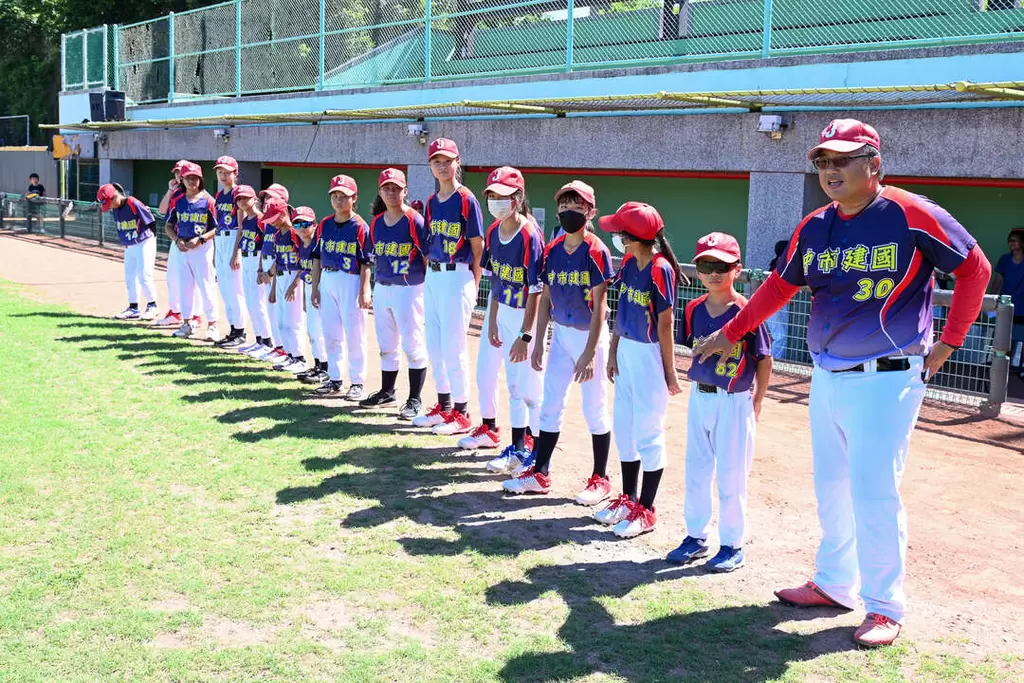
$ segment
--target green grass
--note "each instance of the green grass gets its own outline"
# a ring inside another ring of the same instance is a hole
[[[0,681],[174,680],[507,681],[586,680],[590,681],[1011,680],[1021,660],[997,656],[979,663],[918,651],[910,642],[884,652],[862,653],[850,648],[848,627],[799,636],[777,626],[801,616],[771,604],[746,604],[709,597],[691,570],[670,570],[658,560],[642,562],[593,557],[583,545],[608,537],[580,520],[579,513],[553,500],[503,501],[475,458],[451,458],[437,441],[397,427],[385,417],[355,417],[350,408],[303,403],[298,389],[247,360],[167,339],[143,330],[28,301],[11,285],[0,283],[0,532]],[[631,553],[627,545],[606,547],[600,557],[613,558]],[[515,518],[531,505],[540,513],[535,521]]]

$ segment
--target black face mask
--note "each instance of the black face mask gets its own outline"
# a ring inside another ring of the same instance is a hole
[[[558,213],[558,220],[560,225],[565,232],[571,234],[575,233],[582,229],[587,223],[586,215],[576,210],[566,210]]]

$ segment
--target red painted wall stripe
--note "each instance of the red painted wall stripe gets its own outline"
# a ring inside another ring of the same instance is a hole
[[[716,179],[739,180],[749,180],[750,172],[683,171],[671,170],[602,169],[540,168],[520,167],[519,170],[525,174],[544,175],[592,176],[644,177],[665,178]],[[465,166],[464,171],[469,172],[489,173],[494,168],[478,166]]]
[[[269,168],[278,167],[307,168],[325,168],[348,169],[365,169],[381,171],[387,168],[395,168],[400,170],[407,171],[407,165],[367,164],[322,163],[282,162],[266,162],[262,165]]]
[[[884,180],[885,184],[911,184],[933,186],[975,187],[990,188],[1001,188],[1024,189],[1024,179],[1000,179],[966,178],[919,177],[903,176],[895,176],[885,175]]]

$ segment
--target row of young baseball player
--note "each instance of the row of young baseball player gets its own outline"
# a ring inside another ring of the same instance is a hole
[[[516,168],[500,167],[490,174],[485,192],[486,206],[495,221],[486,228],[478,199],[461,183],[456,143],[440,138],[430,145],[429,163],[440,188],[420,214],[408,206],[405,174],[391,167],[380,174],[373,218],[368,224],[355,212],[359,190],[352,177],[335,175],[327,189],[333,213],[318,222],[311,207],[290,207],[288,189],[276,184],[261,192],[237,183],[237,161],[226,156],[215,162],[220,190],[214,198],[205,191],[201,167],[185,160],[176,164],[166,200],[166,232],[173,242],[168,266],[172,311],[156,324],[179,325],[174,336],[192,337],[205,316],[208,336],[218,346],[262,359],[316,387],[316,395],[342,397],[372,410],[397,405],[396,382],[404,352],[410,391],[397,416],[438,435],[459,436],[460,449],[505,448],[486,468],[511,477],[501,484],[505,492],[545,494],[551,490],[550,470],[572,383],[580,384],[584,417],[592,438],[593,469],[575,501],[596,508],[593,516],[623,538],[654,530],[657,520],[655,500],[666,463],[664,424],[669,397],[681,392],[674,361],[674,342],[694,344],[732,319],[746,302],[733,286],[742,265],[736,238],[716,232],[699,239],[693,261],[708,294],[686,304],[682,327],[674,333],[677,280],[683,277],[656,208],[631,201],[598,221],[624,256],[616,273],[609,250],[593,231],[597,204],[593,187],[573,180],[556,192],[560,234],[548,244],[529,211],[524,178]],[[730,354],[691,365],[685,512],[687,537],[668,559],[683,564],[708,555],[713,483],[717,469],[720,511],[720,551],[707,564],[714,571],[731,571],[743,565],[747,490],[757,417],[771,372],[770,338],[763,326],[743,338]],[[104,185],[97,194],[103,209],[113,213],[125,250],[129,306],[118,318],[156,318],[152,281],[154,219],[148,210],[116,185]],[[468,335],[481,275],[490,279],[491,291],[476,367],[480,420],[475,425],[470,416]],[[381,387],[366,393],[366,315],[371,308],[381,360]],[[511,432],[505,442],[497,422],[500,370],[504,366]],[[613,431],[621,463],[621,492],[613,497],[607,465]],[[438,394],[434,406],[424,412],[421,394],[429,363]],[[229,332],[218,339],[216,285],[226,303]],[[607,292],[614,282],[619,294],[614,330],[609,330]],[[313,364],[304,357],[303,318]],[[245,317],[251,321],[254,341],[248,344]],[[608,406],[608,383],[615,384],[613,407]]]

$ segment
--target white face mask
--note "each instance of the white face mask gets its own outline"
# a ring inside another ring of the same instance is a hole
[[[497,220],[503,220],[509,216],[512,212],[512,199],[487,199],[488,210]]]
[[[614,247],[619,253],[624,254],[626,253],[626,248],[619,233],[614,233],[612,236],[612,242]]]

